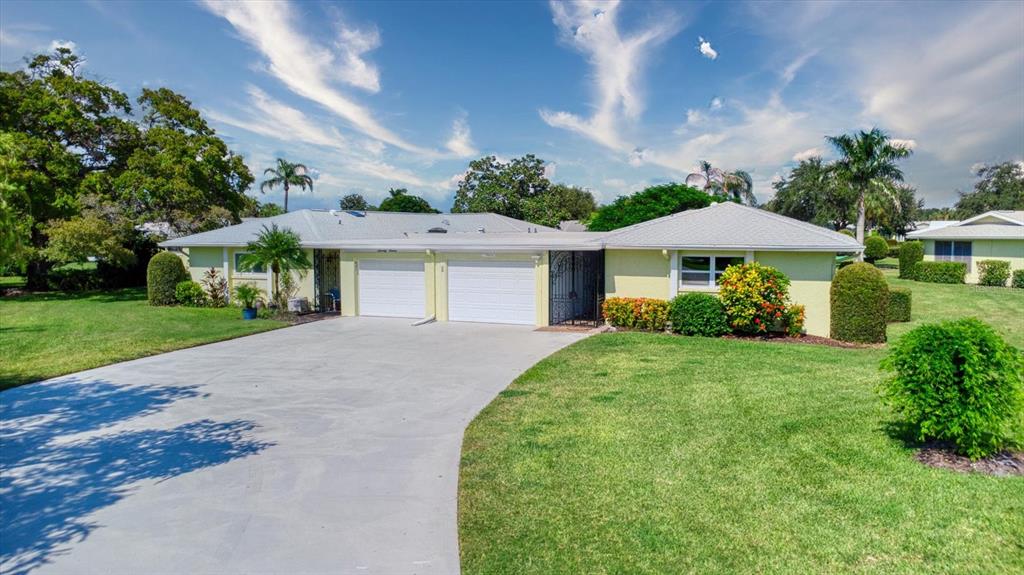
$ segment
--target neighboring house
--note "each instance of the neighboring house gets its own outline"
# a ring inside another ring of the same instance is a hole
[[[558,229],[562,231],[577,232],[581,232],[588,231],[586,226],[578,220],[563,220],[558,225]]]
[[[914,229],[909,231],[908,233],[919,232],[927,230],[933,230],[938,229],[952,225],[956,225],[960,223],[958,220],[929,220],[925,221],[918,221],[914,222]],[[896,239],[899,241],[905,241],[908,237],[896,235]]]
[[[269,278],[265,269],[243,274],[236,267],[246,243],[256,238],[263,226],[273,223],[298,233],[315,266],[301,281],[299,292],[322,310],[331,304],[330,293],[340,293],[342,314],[417,318],[434,317],[440,321],[469,321],[539,325],[598,321],[600,303],[607,295],[668,299],[683,291],[716,291],[716,281],[727,265],[754,260],[776,267],[791,277],[791,299],[806,306],[807,332],[827,336],[829,329],[829,289],[837,253],[860,251],[863,247],[851,238],[814,225],[733,203],[720,203],[604,233],[560,231],[493,214],[422,214],[304,210],[171,240],[161,245],[181,250],[195,279],[211,266],[222,270],[232,284],[249,281],[266,290]]]
[[[1024,269],[1024,211],[990,211],[983,214],[943,227],[920,230],[907,234],[907,240],[920,240],[923,244],[925,261],[963,261],[967,266],[967,283],[977,283],[978,278],[976,262],[982,260],[1004,260],[1010,262],[1011,270]]]

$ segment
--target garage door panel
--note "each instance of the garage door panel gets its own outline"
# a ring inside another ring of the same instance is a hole
[[[535,270],[532,262],[504,262],[450,261],[448,274],[449,296],[449,320],[454,321],[463,321],[533,325],[536,321]]]
[[[418,318],[423,317],[425,310],[425,293],[424,262],[417,260],[378,260],[368,259],[359,261],[359,314],[369,316],[403,317]]]

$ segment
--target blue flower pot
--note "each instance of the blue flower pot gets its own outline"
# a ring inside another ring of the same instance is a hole
[[[257,318],[257,308],[242,308],[242,316],[243,320],[253,320]]]

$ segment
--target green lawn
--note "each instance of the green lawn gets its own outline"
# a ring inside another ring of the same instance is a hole
[[[83,294],[48,293],[0,299],[0,389],[116,362],[273,329],[288,324],[269,320],[243,321],[237,308],[210,309],[148,306],[144,289],[127,289],[103,293]]]
[[[835,572],[906,573],[1024,573],[1024,479],[961,474],[923,466],[913,459],[914,448],[899,436],[874,390],[881,376],[876,367],[885,351],[626,333],[593,336],[542,361],[518,379],[474,420],[465,435],[460,477],[459,526],[463,571],[468,574],[535,573],[812,573]],[[974,314],[992,323],[1016,345],[1024,345],[1022,292],[906,282],[914,292],[914,323]],[[896,338],[911,326],[899,324],[890,333]]]
[[[0,289],[9,288],[19,288],[24,287],[25,283],[25,278],[20,276],[0,276]]]

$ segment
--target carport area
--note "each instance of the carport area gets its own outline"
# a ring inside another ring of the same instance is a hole
[[[355,317],[318,322],[105,367],[0,393],[0,573],[457,573],[456,490],[462,432],[469,421],[511,381],[538,360],[584,336],[577,333],[536,332],[532,327],[450,322],[411,327],[406,319]]]

